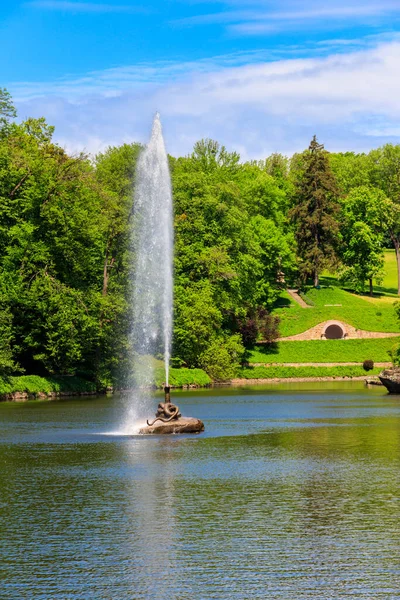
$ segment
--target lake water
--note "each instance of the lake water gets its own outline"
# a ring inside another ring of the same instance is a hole
[[[400,398],[387,396],[383,388],[364,389],[361,384],[321,383],[174,393],[183,414],[203,418],[207,432],[195,437],[124,437],[116,435],[125,399],[100,397],[52,402],[0,403],[0,599],[7,600],[272,599],[290,600],[355,598],[363,600],[400,598]]]

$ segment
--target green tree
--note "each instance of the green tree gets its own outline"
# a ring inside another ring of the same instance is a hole
[[[11,95],[9,93],[5,88],[0,88],[0,133],[5,131],[9,122],[9,121],[17,116],[16,110],[12,101]]]
[[[390,202],[381,190],[366,186],[353,189],[343,201],[342,206],[342,245],[341,258],[345,268],[342,274],[343,279],[349,282],[359,291],[364,291],[365,280],[369,282],[369,290],[371,297],[373,293],[373,279],[379,281],[383,280],[384,256],[383,252],[384,246],[385,232],[387,225],[387,216],[390,210]]]
[[[370,152],[369,157],[371,164],[371,182],[375,187],[380,188],[393,203],[393,210],[386,215],[388,218],[388,231],[396,253],[398,278],[398,293],[400,296],[400,145],[385,144],[386,145]]]
[[[199,357],[199,364],[215,381],[225,381],[235,377],[244,359],[245,352],[240,335],[236,334],[231,336],[223,335],[216,336],[208,346],[204,352]]]
[[[53,129],[42,119],[28,119],[24,124],[10,124],[7,136],[0,139],[0,288],[3,302],[12,316],[13,330],[12,344],[13,360],[30,373],[69,373],[84,372],[95,379],[98,366],[94,358],[101,341],[100,315],[101,311],[101,267],[104,248],[102,200],[96,189],[92,165],[84,156],[70,157],[51,140]]]
[[[295,224],[298,253],[300,259],[299,270],[304,282],[308,276],[313,276],[314,286],[319,286],[319,275],[324,268],[332,266],[336,259],[339,230],[338,218],[339,206],[337,201],[339,193],[334,176],[330,168],[328,154],[314,136],[308,149],[302,157],[302,167],[299,169],[294,188],[294,205],[290,212],[291,217]]]
[[[371,162],[369,156],[363,153],[359,154],[352,152],[345,152],[343,153],[329,153],[329,161],[337,183],[341,196],[345,196],[354,188],[371,184]]]

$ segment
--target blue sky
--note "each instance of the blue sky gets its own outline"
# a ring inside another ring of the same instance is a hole
[[[3,59],[0,65],[0,86],[6,86],[15,98],[20,117],[43,116],[56,127],[56,139],[71,151],[85,150],[94,153],[111,144],[146,140],[152,115],[157,109],[161,112],[168,150],[175,155],[188,153],[196,139],[211,137],[240,152],[244,158],[260,158],[274,151],[290,154],[305,147],[315,132],[330,150],[366,150],[387,142],[400,143],[400,1],[351,0],[321,1],[311,0],[251,1],[173,0],[142,2],[122,0],[16,0],[0,5],[1,24],[0,41]]]

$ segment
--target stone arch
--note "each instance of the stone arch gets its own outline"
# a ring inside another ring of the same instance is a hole
[[[348,336],[344,325],[337,321],[329,321],[325,326],[321,336],[325,339],[343,339]]]

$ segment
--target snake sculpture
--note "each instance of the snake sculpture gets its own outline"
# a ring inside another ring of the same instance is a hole
[[[153,426],[157,421],[161,421],[165,423],[169,422],[182,416],[180,412],[179,413],[179,408],[173,404],[169,402],[159,403],[155,419],[151,422],[147,421],[147,426]]]

